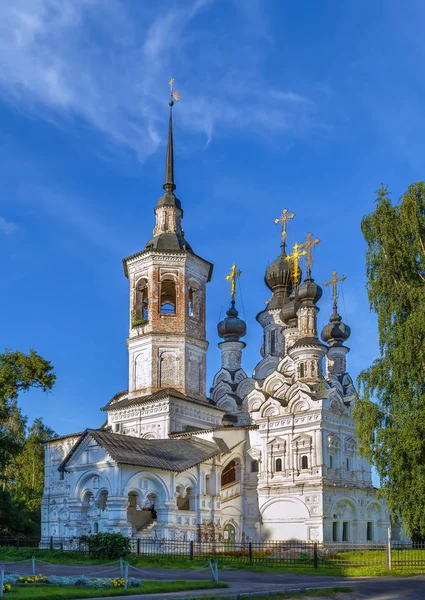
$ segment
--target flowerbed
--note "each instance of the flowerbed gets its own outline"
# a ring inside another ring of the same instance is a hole
[[[3,586],[3,594],[4,594],[11,591],[12,587],[10,583],[5,583]]]
[[[9,589],[3,591],[10,591],[11,584],[32,585],[48,584],[60,586],[77,586],[93,588],[115,588],[124,587],[125,583],[124,578],[93,578],[82,576],[45,576],[41,575],[33,576],[20,576],[16,574],[9,574],[4,577],[5,586],[9,586]],[[141,579],[132,578],[127,579],[127,587],[140,587],[142,583]]]

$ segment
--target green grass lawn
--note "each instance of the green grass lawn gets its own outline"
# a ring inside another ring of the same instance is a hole
[[[239,562],[225,556],[216,556],[220,569],[236,569],[240,571],[246,571],[262,573],[296,573],[310,575],[331,575],[351,577],[368,576],[386,576],[390,575],[407,576],[425,573],[425,550],[392,550],[393,569],[389,572],[386,568],[386,557],[384,551],[376,550],[365,551],[345,552],[327,558],[326,564],[319,564],[319,569],[314,569],[311,558],[306,557],[305,562],[298,565],[274,565],[271,559],[268,563],[265,558],[260,562]],[[85,553],[42,550],[35,548],[28,548],[0,547],[0,561],[6,562],[11,561],[29,559],[33,556],[47,562],[66,565],[99,565],[112,562],[108,559],[91,559]],[[168,556],[156,556],[136,555],[132,554],[128,558],[129,564],[143,568],[185,569],[199,569],[206,565],[207,560],[183,558]],[[420,564],[409,566],[399,566],[397,562],[407,558],[416,561]]]
[[[181,591],[213,589],[227,587],[227,584],[210,581],[183,581],[159,582],[145,581],[142,586],[132,588],[125,590],[122,588],[114,588],[98,589],[69,586],[37,585],[31,586],[31,584],[23,585],[12,584],[12,590],[3,596],[6,599],[15,600],[36,600],[42,598],[53,600],[65,599],[72,600],[84,598],[108,597],[141,594],[178,592]]]

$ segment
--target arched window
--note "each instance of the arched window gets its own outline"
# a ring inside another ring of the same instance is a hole
[[[281,458],[277,458],[275,464],[275,471],[278,472],[282,471],[282,460]]]
[[[141,325],[147,323],[149,318],[148,309],[149,300],[148,293],[148,283],[146,279],[142,279],[137,282],[136,286],[135,309],[132,316],[132,326]]]
[[[194,290],[191,286],[189,289],[188,296],[188,315],[192,317],[194,316]]]
[[[305,454],[301,459],[301,469],[308,469],[308,458]]]
[[[161,281],[160,304],[160,313],[165,315],[169,315],[176,314],[176,287],[174,279],[170,276],[166,276]]]
[[[253,460],[251,463],[251,472],[254,473],[258,473],[259,471],[259,462],[257,460]]]
[[[304,363],[301,363],[300,366],[300,376],[301,378],[305,376],[305,367]]]

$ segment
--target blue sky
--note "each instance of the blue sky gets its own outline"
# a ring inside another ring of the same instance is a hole
[[[16,0],[0,4],[0,326],[2,346],[25,351],[32,346],[55,365],[58,379],[54,392],[47,396],[32,391],[20,400],[30,419],[40,415],[60,434],[100,425],[105,417],[98,409],[127,384],[128,285],[120,259],[141,249],[150,237],[154,223],[153,208],[162,191],[167,121],[167,82],[172,75],[182,98],[175,110],[175,170],[178,195],[184,206],[186,236],[197,253],[216,265],[208,293],[208,386],[220,363],[216,325],[227,304],[225,277],[233,260],[242,268],[243,307],[248,326],[244,365],[250,373],[260,357],[261,329],[254,319],[269,296],[263,281],[264,270],[279,252],[279,229],[272,223],[285,206],[297,214],[289,229],[288,242],[302,241],[308,230],[320,238],[312,274],[321,283],[335,270],[346,275],[339,311],[353,329],[349,367],[354,377],[378,355],[375,318],[369,312],[365,290],[364,245],[360,230],[361,216],[373,210],[375,192],[383,181],[396,201],[409,183],[424,178],[425,146],[424,80],[425,48],[423,41],[425,9],[421,2],[371,1],[201,0],[179,1],[91,0]],[[331,299],[325,289],[318,321],[322,327],[331,313]]]

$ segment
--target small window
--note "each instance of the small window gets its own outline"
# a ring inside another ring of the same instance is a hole
[[[278,472],[282,471],[282,460],[281,458],[277,458],[275,464],[275,471]]]
[[[343,542],[347,542],[349,538],[349,523],[348,521],[344,521],[343,523],[342,540]]]
[[[333,522],[332,531],[332,541],[337,542],[338,540],[338,522],[336,521]]]
[[[259,462],[257,460],[253,460],[251,463],[251,472],[254,473],[258,473],[259,469]]]
[[[192,317],[194,316],[194,291],[192,287],[190,289],[189,287],[188,300],[188,315]]]
[[[329,457],[329,466],[332,470],[333,466],[333,457],[331,454]]]
[[[346,461],[346,470],[349,471],[350,471],[350,460],[347,456]]]
[[[96,534],[100,531],[99,530],[98,522],[94,522],[93,525],[93,533]]]
[[[305,375],[305,367],[304,363],[301,363],[300,368],[300,376],[302,379]]]
[[[368,523],[367,521],[367,541],[373,541],[373,522],[369,521]]]
[[[276,333],[273,329],[270,334],[270,351],[271,355],[275,355],[276,349]]]
[[[170,277],[171,278],[164,278],[161,282],[160,307],[160,313],[164,315],[172,315],[176,314],[176,287],[174,279]]]
[[[304,455],[301,459],[301,469],[308,469],[308,457]]]

